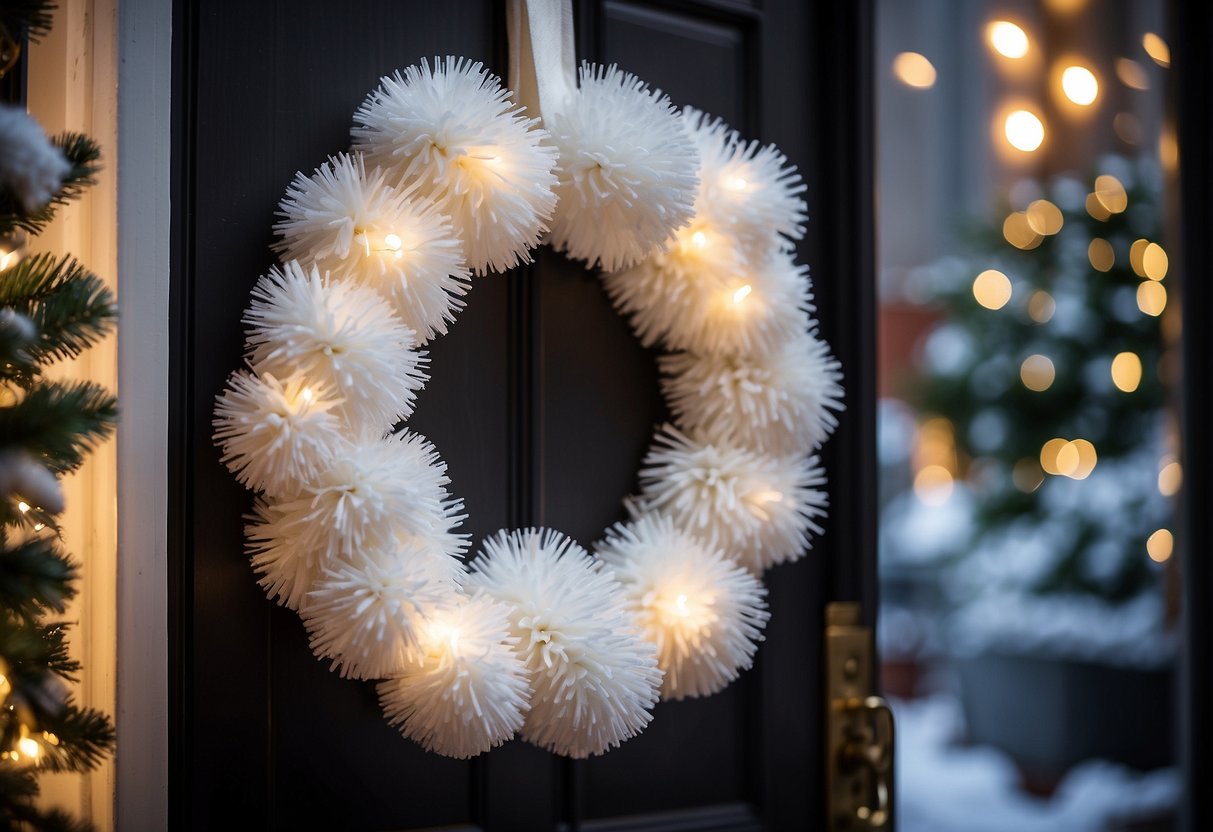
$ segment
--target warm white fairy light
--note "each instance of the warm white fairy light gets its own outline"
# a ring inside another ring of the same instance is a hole
[[[765,603],[766,590],[760,581],[721,551],[678,529],[667,516],[651,513],[608,529],[604,540],[595,546],[596,555],[615,570],[646,637],[656,646],[659,665],[665,673],[661,695],[666,699],[705,696],[719,691],[750,666],[769,616]]]
[[[530,260],[528,250],[537,245],[556,206],[556,151],[535,119],[525,117],[498,80],[478,62],[449,58],[412,67],[384,78],[355,113],[354,146],[365,153],[370,163],[382,166],[397,184],[433,201],[441,212],[449,217],[456,235],[462,240],[468,263],[479,275],[491,270],[503,271]]]
[[[822,444],[838,424],[835,412],[843,409],[840,364],[831,356],[828,345],[810,332],[803,331],[770,353],[744,356],[702,356],[689,353],[677,353],[659,358],[663,391],[680,429],[730,437],[737,443],[769,454],[809,453]]]
[[[772,251],[788,247],[803,236],[807,210],[803,195],[806,188],[798,172],[775,146],[746,141],[725,123],[693,108],[683,108],[683,119],[700,155],[700,187],[696,202],[696,217],[726,229],[739,240],[751,261],[762,260]]]
[[[482,595],[461,599],[455,605],[433,612],[420,634],[420,658],[406,666],[400,675],[377,685],[380,702],[390,724],[428,750],[461,760],[483,753],[511,738],[522,727],[529,704],[529,673],[517,651],[517,639],[510,635],[508,607]]]
[[[255,375],[246,371],[236,371],[215,404],[214,439],[223,451],[222,461],[245,487],[277,496],[296,490],[320,470],[328,466],[345,445],[344,427],[330,410],[341,401],[322,392],[319,396],[298,375],[283,382],[271,373]]]
[[[722,548],[750,571],[758,573],[771,565],[801,558],[811,545],[811,535],[822,532],[817,520],[824,516],[827,497],[823,489],[825,478],[816,458],[766,456],[743,447],[730,440],[689,436],[667,425],[660,429],[639,473],[644,506],[668,514],[678,527]]]
[[[411,346],[415,335],[372,290],[350,282],[322,277],[315,265],[307,269],[291,260],[280,269],[275,268],[259,280],[252,292],[252,300],[244,318],[250,362],[258,374],[272,374],[280,378],[302,377],[331,391],[339,400],[334,407],[354,429],[384,432],[411,413],[416,392],[424,385],[423,356]]]
[[[551,530],[536,529],[502,533],[485,541],[468,578],[468,587],[481,589],[496,600],[512,607],[510,625],[532,678],[531,709],[522,728],[523,739],[555,753],[576,758],[600,754],[640,732],[651,720],[662,678],[652,645],[640,637],[639,627],[613,574],[568,538]]]
[[[311,648],[318,657],[329,659],[344,678],[377,679],[400,673],[421,658],[423,633],[435,613],[458,603],[457,585],[463,574],[460,561],[417,544],[361,552],[349,561],[341,560],[323,569],[300,612],[310,637]]]
[[[668,97],[613,65],[607,68],[584,65],[580,73],[580,88],[552,112],[544,112],[544,124],[560,154],[557,210],[550,230],[552,244],[577,259],[610,271],[633,265],[663,245],[674,231],[691,219],[698,186],[696,150]]]

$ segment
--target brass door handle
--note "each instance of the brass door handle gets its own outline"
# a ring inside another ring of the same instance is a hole
[[[859,605],[851,603],[837,603],[828,605],[825,644],[825,692],[827,800],[826,828],[832,832],[895,831],[894,735],[895,731],[894,717],[886,701],[873,693],[873,640],[871,630],[861,624]]]
[[[839,765],[846,771],[867,768],[871,787],[871,799],[856,806],[854,812],[859,828],[885,829],[891,817],[892,775],[894,752],[894,725],[892,712],[886,701],[878,696],[869,696],[861,700],[855,699],[847,702],[845,708],[851,723],[845,730],[846,740],[839,752]]]

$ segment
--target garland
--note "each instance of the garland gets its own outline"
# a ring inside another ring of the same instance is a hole
[[[776,148],[745,141],[723,123],[691,109],[675,110],[666,96],[616,68],[581,67],[579,85],[554,96],[538,61],[543,127],[480,64],[449,57],[385,77],[355,113],[352,148],[293,180],[279,206],[275,247],[282,260],[256,283],[246,314],[246,362],[216,401],[214,434],[225,464],[258,498],[246,529],[252,565],[268,597],[300,613],[314,653],[347,678],[374,679],[387,720],[430,751],[462,759],[479,754],[515,736],[571,758],[603,753],[646,727],[657,700],[712,695],[750,666],[769,615],[760,573],[805,553],[825,508],[824,475],[813,452],[834,428],[842,394],[838,365],[816,333],[807,271],[792,259],[806,217],[800,177]],[[399,425],[408,418],[428,373],[424,344],[448,332],[476,278],[530,261],[529,251],[544,241],[603,273],[606,290],[645,346],[663,346],[660,369],[674,424],[660,426],[639,475],[640,494],[626,501],[629,519],[608,529],[591,553],[555,530],[506,530],[484,541],[469,566],[462,502],[450,493],[445,463],[427,439]]]

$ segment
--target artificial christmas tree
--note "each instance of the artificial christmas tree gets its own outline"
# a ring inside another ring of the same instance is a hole
[[[111,434],[117,410],[114,395],[92,382],[47,379],[48,367],[90,348],[112,328],[115,311],[112,295],[99,278],[66,254],[24,254],[29,237],[38,235],[61,209],[95,181],[100,149],[86,135],[66,134],[50,140],[21,107],[0,104],[0,602],[0,828],[43,830],[89,828],[61,812],[37,807],[38,774],[53,771],[86,771],[96,766],[113,745],[114,731],[109,716],[75,703],[68,687],[82,670],[67,650],[68,622],[61,620],[74,593],[78,568],[62,546],[56,520],[65,507],[58,478],[77,469],[93,447]],[[50,28],[50,5],[46,3],[6,3],[0,11],[0,53],[21,49],[22,36],[35,40]]]

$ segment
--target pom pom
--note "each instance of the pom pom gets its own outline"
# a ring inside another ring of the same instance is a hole
[[[683,108],[683,119],[701,158],[700,186],[696,203],[696,216],[703,222],[726,229],[740,241],[751,259],[761,260],[769,251],[790,249],[794,241],[803,238],[807,207],[802,196],[806,188],[798,172],[774,145],[761,146],[757,141],[746,142],[720,119],[713,119],[694,108]]]
[[[31,214],[45,206],[61,188],[63,180],[72,170],[72,166],[61,150],[50,141],[41,127],[21,106],[0,106],[0,189],[9,189],[16,197],[25,213]]]
[[[298,545],[317,553],[323,566],[340,557],[354,558],[364,551],[388,548],[405,538],[445,533],[462,518],[456,515],[462,506],[447,496],[446,466],[430,443],[422,437],[406,431],[386,439],[367,437],[351,442],[341,455],[302,488],[298,495],[276,507],[284,531],[298,535]]]
[[[11,449],[0,452],[0,497],[9,498],[16,496],[24,498],[31,506],[49,514],[58,514],[64,510],[65,502],[61,485],[55,475],[25,450]]]
[[[276,246],[286,260],[294,259],[314,265],[334,278],[356,280],[380,292],[422,343],[445,331],[464,304],[462,298],[470,286],[461,243],[447,218],[426,200],[413,200],[388,185],[385,173],[376,168],[367,174],[361,155],[339,154],[324,164],[310,177],[298,173],[279,206],[280,221],[274,227],[282,239]]]
[[[813,310],[807,268],[796,266],[788,253],[778,254],[756,267],[747,267],[734,242],[726,235],[697,230],[684,243],[680,237],[669,252],[654,256],[632,269],[607,275],[606,288],[617,309],[628,316],[644,347],[662,343],[669,350],[685,350],[708,355],[741,355],[769,352],[808,327],[807,315]],[[715,266],[698,272],[692,265],[714,255],[720,255]]]
[[[576,258],[611,271],[633,265],[664,245],[668,237],[691,218],[698,184],[696,150],[668,97],[615,66],[594,68],[583,64],[580,73],[580,89],[559,110],[544,114],[544,123],[560,153],[557,213],[552,224],[551,243]]]
[[[720,551],[681,531],[665,515],[649,514],[607,530],[605,540],[596,545],[596,554],[615,570],[633,611],[637,614],[646,639],[656,645],[659,665],[665,674],[662,689],[663,699],[707,696],[722,689],[750,666],[769,616],[762,582]]]
[[[246,516],[245,528],[246,548],[259,584],[270,599],[297,612],[306,604],[307,596],[321,572],[320,557],[316,551],[300,543],[302,527],[292,527],[283,522],[282,515],[270,501],[258,499],[251,515]]]
[[[555,531],[533,530],[502,533],[485,541],[468,580],[468,586],[481,589],[495,599],[511,606],[511,629],[531,676],[533,696],[521,734],[527,741],[558,754],[579,758],[602,753],[640,732],[651,720],[662,679],[652,645],[642,639],[634,617],[627,608],[620,584],[579,546]]]
[[[823,489],[825,478],[816,458],[764,456],[725,440],[705,441],[667,426],[660,428],[639,475],[645,507],[667,513],[678,527],[719,547],[755,574],[774,564],[799,559],[811,545],[809,533],[822,533],[816,519],[823,516],[828,500]]]
[[[420,367],[423,357],[410,346],[414,333],[395,316],[377,292],[350,283],[321,277],[315,265],[306,271],[295,261],[288,262],[281,270],[273,269],[256,284],[244,320],[248,328],[247,346],[251,363],[258,373],[286,377],[296,374],[335,393],[343,400],[335,408],[355,429],[383,433],[411,413],[416,392],[424,385],[425,377]]]
[[[537,126],[538,120],[526,118],[497,79],[480,64],[450,57],[431,66],[426,62],[384,79],[357,110],[352,132],[355,148],[365,153],[369,162],[383,167],[396,184],[430,199],[451,219],[456,235],[461,238],[468,262],[475,272],[503,271],[530,260],[528,250],[537,246],[556,205],[556,149],[543,143],[548,134]]]
[[[508,607],[481,595],[463,599],[456,605],[433,613],[421,634],[421,657],[398,677],[377,685],[381,705],[390,724],[431,752],[460,759],[476,756],[510,739],[523,725],[530,692],[526,667],[514,650],[518,640],[509,635]]]
[[[412,662],[420,660],[420,637],[435,611],[457,603],[457,581],[463,576],[460,562],[420,545],[408,545],[387,550],[364,552],[349,561],[341,560],[323,570],[300,613],[310,635],[311,648],[318,658],[328,658],[343,677],[362,679],[382,678],[402,672]]]
[[[295,490],[330,464],[344,444],[342,426],[330,411],[340,401],[330,398],[324,386],[310,385],[299,375],[290,378],[285,384],[270,372],[260,376],[238,370],[229,377],[227,388],[216,400],[214,424],[214,441],[223,449],[222,461],[245,487],[276,496]]]
[[[843,410],[840,363],[830,355],[829,346],[811,334],[803,331],[771,352],[740,356],[701,356],[686,352],[664,356],[658,360],[663,375],[662,388],[680,429],[730,439],[760,452],[772,454],[804,454],[818,448],[839,423],[833,411]]]

